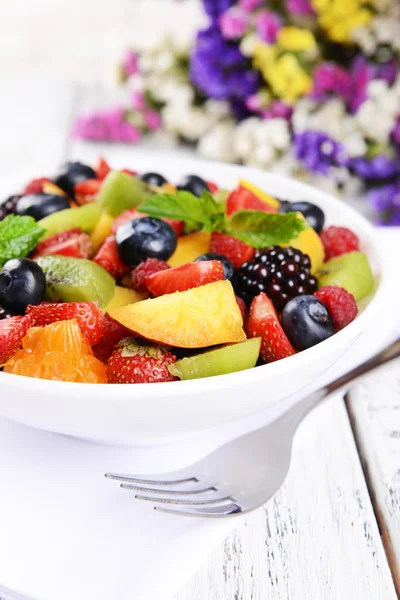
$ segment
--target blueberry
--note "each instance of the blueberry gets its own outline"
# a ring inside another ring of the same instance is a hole
[[[53,213],[70,207],[68,200],[65,196],[54,194],[39,193],[37,194],[30,194],[23,196],[17,201],[15,211],[17,215],[24,216],[30,216],[37,220],[39,220]]]
[[[206,182],[201,178],[195,175],[188,175],[181,181],[177,187],[178,190],[187,191],[200,198],[204,191],[210,191],[208,186]]]
[[[209,252],[198,257],[193,261],[195,262],[216,260],[220,261],[222,264],[224,272],[224,279],[232,281],[233,286],[236,282],[237,278],[237,272],[235,268],[231,262],[226,257],[222,255],[217,253]]]
[[[159,219],[150,217],[142,217],[144,218],[128,221],[123,224],[117,229],[116,236],[116,242],[118,251],[121,258],[125,263],[131,266],[137,265],[148,258],[155,258],[166,261],[170,258],[176,249],[177,241],[177,235],[173,228],[167,223]]]
[[[0,304],[5,310],[15,314],[24,314],[26,307],[30,304],[40,304],[44,296],[46,285],[46,279],[42,270],[38,264],[30,259],[23,258],[21,259],[11,259],[5,263],[0,273]]]
[[[306,201],[300,201],[291,203],[290,209],[284,210],[282,212],[299,212],[303,215],[310,225],[317,233],[321,232],[324,226],[325,221],[325,217],[324,213],[321,208],[316,205]]]
[[[279,209],[281,213],[284,213],[293,212],[292,204],[290,201],[284,200],[280,200],[280,205]]]
[[[165,184],[168,183],[166,179],[160,174],[151,172],[141,174],[140,179],[143,181],[153,186],[161,187]]]
[[[329,313],[323,303],[314,296],[306,295],[298,296],[289,301],[282,312],[282,326],[292,345],[299,350],[304,350],[313,346],[327,339],[335,333],[335,329]]]
[[[70,162],[63,166],[59,173],[53,178],[53,182],[64,191],[72,198],[74,198],[74,185],[85,180],[96,178],[96,173],[90,166],[77,162]]]

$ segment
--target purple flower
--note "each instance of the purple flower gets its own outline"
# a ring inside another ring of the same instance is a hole
[[[203,0],[203,3],[205,11],[211,18],[214,22],[216,20],[233,5],[235,4],[235,0]]]
[[[350,92],[351,82],[350,75],[341,67],[333,63],[325,62],[317,66],[314,71],[314,85],[311,93],[312,97],[318,100],[324,100],[331,94],[339,96],[347,103],[351,97]]]
[[[396,60],[392,59],[386,63],[382,63],[375,66],[375,72],[374,77],[377,79],[381,79],[392,85],[396,79],[398,70]]]
[[[261,111],[261,115],[264,119],[268,119],[281,118],[290,121],[293,111],[293,107],[279,100],[273,100],[267,108]]]
[[[313,15],[314,13],[313,9],[311,5],[310,0],[286,0],[285,5],[286,3],[286,9],[289,14],[306,15]]]
[[[390,158],[384,155],[379,155],[369,160],[361,157],[352,159],[348,161],[348,167],[360,177],[368,182],[383,180],[390,180],[397,176],[400,172],[400,164],[398,160]]]
[[[390,184],[372,189],[368,192],[367,197],[372,207],[377,214],[377,224],[382,225],[400,225],[400,176],[397,180]]]
[[[263,4],[264,0],[239,0],[239,4],[240,8],[241,8],[247,12],[251,12],[256,9],[262,4]]]
[[[351,80],[351,84],[350,109],[352,113],[356,112],[367,97],[367,87],[373,76],[373,70],[364,57],[359,54],[354,60],[350,70]]]
[[[237,39],[243,36],[246,31],[249,24],[249,19],[247,13],[238,8],[231,8],[220,16],[218,21],[223,37],[228,40],[231,39]]]
[[[391,136],[393,141],[396,145],[397,146],[399,151],[400,151],[400,114],[397,118],[397,119],[396,123],[392,131]]]
[[[346,157],[344,149],[342,145],[332,139],[323,132],[307,130],[299,134],[295,134],[294,139],[294,153],[297,159],[302,162],[309,171],[320,173],[328,176],[331,166],[342,166],[346,164]]]
[[[283,20],[279,15],[268,10],[264,10],[257,17],[256,25],[258,34],[261,40],[269,44],[275,43],[279,29],[283,26]]]
[[[131,50],[126,51],[126,52],[122,62],[122,68],[126,77],[128,77],[139,72],[138,63],[138,57],[136,53]]]

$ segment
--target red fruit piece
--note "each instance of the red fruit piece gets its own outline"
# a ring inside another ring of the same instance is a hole
[[[343,288],[336,286],[326,286],[321,288],[316,292],[314,294],[326,307],[333,321],[336,331],[338,331],[342,329],[355,319],[358,313],[358,309],[356,301],[353,295]]]
[[[126,169],[121,169],[122,172],[128,174],[132,176],[136,176],[138,172],[130,169],[128,169],[124,168]]]
[[[0,366],[10,359],[21,346],[21,342],[30,327],[32,326],[33,320],[29,314],[25,316],[16,316],[1,320],[0,323]]]
[[[184,229],[185,225],[184,221],[180,221],[172,219],[166,218],[162,218],[162,220],[170,225],[175,231],[178,237],[182,236]]]
[[[190,263],[146,276],[145,282],[148,289],[155,297],[159,296],[198,287],[206,284],[216,282],[224,279],[224,274],[222,262],[215,260],[203,261],[196,263]]]
[[[56,234],[39,243],[36,248],[32,257],[34,259],[44,255],[52,254],[80,258],[88,258],[91,252],[91,242],[89,236],[81,231],[79,228],[74,228],[58,234]]]
[[[120,226],[126,222],[139,218],[146,216],[138,211],[134,208],[125,211],[115,219],[112,225],[112,233],[115,234],[117,230]]]
[[[107,162],[106,161],[103,157],[99,157],[96,165],[94,170],[95,170],[97,178],[101,180],[103,180],[107,175],[111,169]]]
[[[209,189],[211,194],[213,194],[219,190],[219,189],[218,185],[211,181],[206,181],[206,183]]]
[[[227,217],[240,210],[257,210],[265,212],[275,213],[278,211],[259,198],[251,191],[242,186],[240,186],[231,192],[227,198],[226,207]]]
[[[145,261],[141,263],[133,270],[132,275],[132,288],[139,292],[144,293],[149,292],[146,282],[146,278],[154,274],[171,268],[166,262],[154,258],[150,258]]]
[[[230,260],[235,267],[238,268],[244,263],[252,259],[254,255],[254,249],[247,244],[229,235],[215,232],[212,235],[210,245],[210,252],[221,254]]]
[[[249,338],[258,337],[262,338],[260,354],[261,358],[267,363],[279,360],[295,354],[295,352],[280,324],[278,318],[276,311],[271,301],[264,292],[255,297],[251,305],[247,327],[247,333]]]
[[[91,346],[96,344],[100,341],[104,334],[104,315],[95,303],[75,302],[67,303],[42,303],[38,305],[28,305],[26,313],[31,316],[34,326],[45,326],[52,323],[60,321],[76,319],[83,334]]]
[[[116,279],[120,279],[129,271],[129,267],[121,260],[118,253],[114,235],[109,235],[106,239],[92,260],[102,267],[112,275]]]
[[[149,383],[173,381],[177,379],[169,373],[168,366],[176,361],[176,357],[166,349],[158,346],[145,345],[140,344],[136,338],[129,337],[123,340],[119,343],[117,348],[112,354],[107,364],[109,383]]]
[[[359,238],[352,231],[347,228],[343,227],[330,226],[319,234],[325,250],[325,262],[330,259],[350,252],[359,250]]]
[[[119,342],[124,338],[131,336],[132,334],[128,329],[113,319],[107,314],[104,317],[104,334],[99,343],[98,343],[92,348],[93,350],[94,356],[103,362],[106,363]]]
[[[102,184],[102,180],[96,179],[88,179],[74,184],[74,193],[75,199],[78,205],[86,204],[93,201],[95,197],[99,192]]]
[[[48,178],[42,177],[44,178],[39,178],[31,180],[25,187],[23,191],[23,195],[41,193],[43,190],[43,184],[50,181],[49,180]]]
[[[246,323],[247,319],[248,312],[247,307],[245,301],[241,298],[237,296],[235,296],[236,300],[241,312],[243,320],[243,323]]]

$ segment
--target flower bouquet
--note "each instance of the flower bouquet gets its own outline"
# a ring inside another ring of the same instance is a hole
[[[400,3],[392,0],[202,0],[208,23],[194,38],[183,43],[175,37],[160,39],[156,46],[128,51],[120,67],[121,77],[130,96],[126,105],[81,117],[75,125],[75,134],[86,139],[135,143],[144,135],[158,130],[176,140],[196,144],[199,153],[206,158],[249,165],[309,180],[316,184],[347,195],[358,195],[365,192],[375,211],[378,224],[400,225]]]

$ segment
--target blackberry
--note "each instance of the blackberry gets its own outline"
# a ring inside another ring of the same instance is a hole
[[[247,303],[251,303],[252,299],[261,292],[265,292],[274,304],[277,310],[281,312],[289,300],[297,296],[307,294],[313,294],[317,288],[317,280],[310,274],[311,263],[310,258],[299,250],[290,247],[284,248],[273,246],[267,249],[255,251],[253,260],[244,263],[239,272],[238,295],[244,298]]]
[[[4,220],[8,215],[15,212],[15,210],[17,203],[21,196],[17,195],[14,195],[9,197],[4,201],[0,204],[0,221]]]

